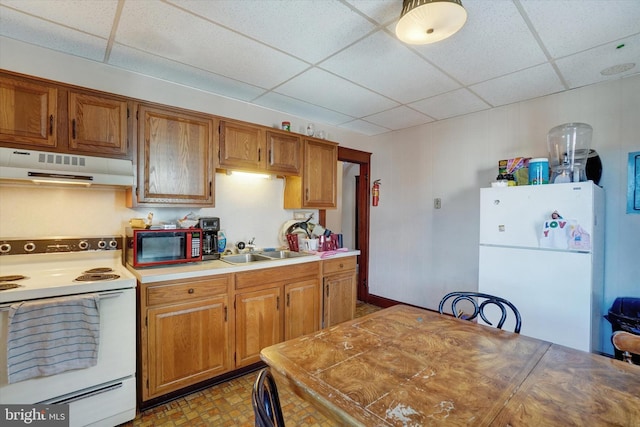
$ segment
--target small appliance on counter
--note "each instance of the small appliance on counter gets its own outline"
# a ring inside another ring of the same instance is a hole
[[[218,217],[199,218],[199,227],[202,231],[202,260],[213,260],[220,259],[220,255],[218,245],[218,233],[220,230],[220,221]]]
[[[125,254],[126,262],[135,268],[158,266],[202,261],[202,238],[203,230],[199,229],[138,229],[126,228]]]

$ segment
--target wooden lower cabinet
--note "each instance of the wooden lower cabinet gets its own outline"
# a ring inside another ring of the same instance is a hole
[[[320,262],[314,262],[287,266],[236,273],[235,284],[236,289],[235,304],[236,328],[236,369],[260,361],[260,351],[264,348],[282,341],[319,330],[321,314],[320,309]]]
[[[141,353],[141,377],[142,401],[148,400],[206,380],[233,369],[232,356],[230,349],[231,323],[229,317],[228,293],[231,276],[225,275],[202,279],[142,285],[141,294]]]
[[[357,263],[356,256],[327,260],[323,261],[323,328],[327,328],[342,322],[355,318],[355,312],[357,293],[357,275],[356,271]]]

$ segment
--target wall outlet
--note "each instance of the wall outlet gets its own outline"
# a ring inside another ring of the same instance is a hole
[[[305,212],[294,212],[293,220],[306,220],[307,218],[307,216]]]
[[[434,198],[434,209],[441,209],[441,199],[439,198]]]

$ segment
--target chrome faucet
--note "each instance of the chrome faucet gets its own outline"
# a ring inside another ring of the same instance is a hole
[[[250,251],[248,252],[253,252],[256,247],[255,243],[255,237],[254,237],[250,239],[246,245],[246,248]]]

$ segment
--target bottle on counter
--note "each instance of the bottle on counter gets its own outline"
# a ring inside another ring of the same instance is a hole
[[[226,248],[226,245],[227,241],[226,236],[224,232],[224,230],[220,230],[219,232],[218,230],[218,253],[223,254]]]

